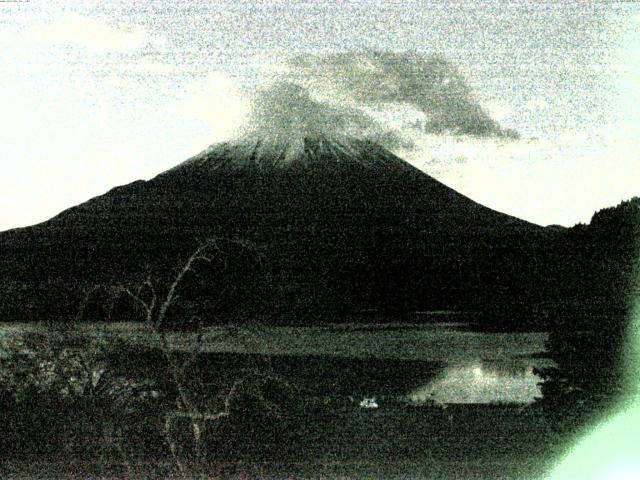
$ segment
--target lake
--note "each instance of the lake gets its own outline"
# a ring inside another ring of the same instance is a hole
[[[440,321],[417,324],[388,323],[384,324],[340,323],[317,326],[217,326],[205,328],[202,338],[202,351],[207,359],[202,370],[208,375],[213,370],[232,376],[259,357],[269,357],[272,368],[304,385],[311,394],[319,396],[343,395],[357,398],[401,398],[413,404],[484,403],[530,403],[540,395],[539,378],[534,372],[534,368],[549,366],[549,360],[539,357],[544,351],[548,334],[543,332],[491,333],[476,331],[467,323],[458,321]],[[160,338],[143,324],[129,323],[83,324],[78,327],[82,335],[111,344],[119,342],[133,346],[160,347]],[[38,324],[0,324],[0,356],[2,352],[2,344],[29,331],[43,331],[44,327]],[[188,351],[195,343],[196,333],[173,333],[168,336],[171,347],[177,351]],[[138,368],[144,362],[138,358],[138,365],[131,364],[131,368]],[[123,369],[131,360],[122,358]]]

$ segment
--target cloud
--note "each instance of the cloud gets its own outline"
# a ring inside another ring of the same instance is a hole
[[[540,97],[532,98],[525,103],[525,108],[528,110],[544,110],[549,108],[549,104],[545,98]]]
[[[46,24],[32,27],[29,33],[30,39],[47,44],[64,44],[82,47],[93,53],[102,54],[112,52],[131,53],[150,44],[157,44],[163,42],[160,38],[152,36],[147,30],[140,26],[134,25],[123,25],[115,26],[98,19],[74,13],[67,13]]]
[[[188,86],[186,94],[176,104],[177,110],[205,123],[209,129],[209,142],[220,142],[239,137],[259,138],[270,143],[299,143],[303,138],[321,136],[366,138],[394,148],[410,148],[411,144],[396,131],[383,126],[383,112],[327,101],[317,97],[306,87],[288,80],[271,79],[249,93],[244,92],[236,78],[224,72],[216,71]]]
[[[278,139],[289,140],[287,139],[324,134],[343,130],[354,117],[351,113],[314,100],[305,88],[295,83],[280,81],[258,90],[253,96],[251,112],[247,129],[248,134],[256,133],[262,136],[268,134]]]
[[[494,100],[487,103],[485,108],[488,114],[494,119],[499,122],[502,122],[510,118],[513,113],[513,109],[507,102],[503,101]]]
[[[354,107],[329,103],[317,98],[306,88],[296,83],[285,81],[278,81],[267,85],[255,92],[251,100],[251,107],[245,134],[250,136],[257,135],[263,138],[267,137],[277,142],[299,140],[305,137],[322,135],[329,136],[354,136],[368,138],[388,144],[394,144],[400,141],[391,130],[386,130],[370,115],[361,109]]]
[[[413,150],[428,136],[449,136],[508,141],[520,138],[515,131],[503,128],[476,100],[465,80],[453,65],[439,57],[430,57],[409,53],[372,52],[351,52],[338,54],[272,57],[263,60],[256,83],[244,86],[252,92],[236,102],[238,90],[226,80],[221,85],[218,77],[209,87],[201,88],[187,100],[189,110],[217,125],[218,133],[221,127],[246,119],[243,133],[288,140],[316,134],[353,136],[371,139],[398,153]],[[232,129],[226,129],[223,135],[216,135],[216,141],[227,140]],[[508,114],[509,105],[501,104],[499,113]]]
[[[209,74],[206,78],[196,81],[189,86],[185,95],[176,105],[177,111],[199,120],[206,125],[209,131],[208,143],[227,140],[235,135],[247,122],[249,108],[247,99],[242,93],[236,80],[231,76],[223,72],[216,71]]]
[[[424,116],[415,126],[425,133],[464,135],[485,138],[519,138],[514,130],[505,129],[479,104],[461,73],[449,62],[438,56],[424,56],[411,53],[372,52],[368,53],[343,53],[318,56],[296,56],[287,61],[288,76],[315,92],[325,93],[327,97],[366,106],[375,109],[383,105],[393,105],[413,108]]]
[[[152,75],[164,75],[176,73],[179,69],[174,65],[163,62],[147,60],[143,60],[135,65],[134,64],[133,71],[135,73],[145,75],[151,74]]]

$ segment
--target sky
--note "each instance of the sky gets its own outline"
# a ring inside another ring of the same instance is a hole
[[[543,225],[588,222],[594,211],[640,194],[640,7],[634,2],[337,2],[300,2],[74,1],[29,1],[0,1],[0,230],[35,224],[120,184],[152,177],[198,153],[210,144],[242,135],[257,117],[263,124],[294,117],[307,128],[320,124],[352,134],[371,136],[424,171],[484,205]]]

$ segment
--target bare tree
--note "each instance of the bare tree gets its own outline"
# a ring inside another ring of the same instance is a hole
[[[122,286],[117,287],[129,296],[142,307],[146,315],[146,322],[156,331],[162,331],[166,325],[168,311],[179,299],[178,290],[188,273],[193,272],[198,263],[211,263],[214,259],[222,260],[224,269],[228,268],[229,264],[228,254],[222,249],[221,244],[233,245],[254,253],[259,260],[259,254],[255,245],[247,241],[236,239],[225,239],[218,237],[208,239],[200,244],[187,259],[169,286],[165,295],[160,294],[150,274],[135,290]],[[224,295],[229,293],[228,290],[235,287],[227,284],[217,297],[221,300]]]
[[[205,350],[205,338],[204,323],[200,316],[196,316],[196,331],[187,347],[176,344],[172,328],[184,326],[193,317],[185,313],[184,306],[190,303],[206,307],[204,315],[218,315],[218,304],[223,301],[232,305],[239,300],[238,290],[245,277],[242,271],[240,277],[234,275],[236,268],[248,267],[239,260],[249,254],[251,267],[259,267],[263,257],[253,243],[242,240],[214,237],[201,242],[168,278],[148,273],[139,281],[108,286],[100,285],[86,290],[77,317],[82,319],[89,304],[98,303],[100,312],[113,319],[115,302],[125,296],[143,318],[152,336],[159,341],[160,350],[165,358],[171,380],[177,391],[176,408],[164,414],[164,437],[178,473],[184,478],[210,478],[205,435],[208,426],[219,424],[220,420],[233,415],[239,423],[256,417],[243,413],[256,413],[260,419],[282,420],[287,411],[282,402],[283,398],[293,398],[298,390],[283,377],[275,373],[268,358],[264,360],[264,365],[247,369],[238,378],[212,398],[218,399],[210,402],[207,394],[201,395],[206,389],[189,371],[189,367],[196,365]],[[258,324],[253,328],[244,325],[241,331],[233,326],[224,329],[219,335],[231,335],[244,351],[258,352],[263,332]],[[184,451],[175,433],[184,432],[185,422],[188,427],[189,442],[195,464],[183,455]],[[126,452],[120,447],[121,454],[127,465]],[[273,391],[282,392],[282,396],[273,398]],[[216,333],[209,331],[206,336],[209,340]],[[209,297],[207,301],[200,296],[203,292]],[[206,290],[200,289],[201,284],[206,284]],[[210,275],[203,279],[204,272]]]
[[[178,393],[178,409],[167,414],[165,421],[165,436],[176,466],[183,477],[194,475],[180,459],[176,441],[172,432],[176,420],[185,419],[189,422],[193,437],[196,460],[202,475],[206,465],[206,458],[203,434],[207,423],[214,422],[230,415],[230,402],[239,382],[235,384],[225,398],[222,410],[215,412],[205,411],[199,404],[188,385],[185,365],[196,360],[203,350],[203,322],[198,318],[198,327],[194,342],[186,359],[171,344],[167,326],[170,311],[180,298],[179,290],[189,273],[195,273],[195,268],[200,264],[209,264],[215,260],[222,261],[222,271],[229,267],[229,256],[223,247],[232,245],[253,253],[259,261],[260,256],[254,244],[243,240],[214,237],[202,242],[186,260],[163,293],[150,274],[135,288],[122,285],[115,286],[113,294],[125,293],[140,306],[145,315],[145,320],[151,331],[159,338],[161,349],[166,359],[174,383]],[[229,294],[234,286],[226,283],[218,294],[218,300]]]

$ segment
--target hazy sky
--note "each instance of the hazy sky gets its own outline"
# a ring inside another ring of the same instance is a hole
[[[631,2],[457,2],[301,2],[71,1],[0,2],[0,230],[36,223],[117,185],[158,174],[215,142],[230,137],[249,116],[249,99],[256,88],[264,90],[277,81],[301,87],[296,98],[325,111],[349,111],[358,122],[369,122],[395,152],[459,191],[488,206],[542,224],[588,221],[593,211],[640,193],[640,7]],[[498,126],[479,134],[463,127],[474,115]],[[430,120],[448,117],[450,110],[456,112],[447,129],[425,128]],[[519,140],[499,134],[507,129],[518,131]]]

